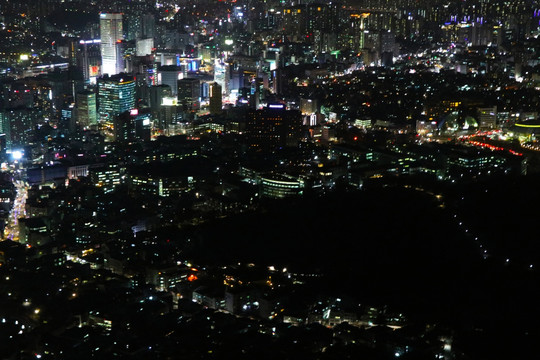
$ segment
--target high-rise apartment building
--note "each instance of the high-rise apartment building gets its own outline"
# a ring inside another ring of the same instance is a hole
[[[229,83],[231,76],[231,71],[230,66],[227,62],[223,62],[219,60],[216,60],[214,66],[214,81],[218,83],[222,87],[222,91],[225,95],[229,95],[230,89]],[[243,87],[238,84],[235,88]]]
[[[100,13],[100,20],[101,44],[102,68],[102,74],[114,75],[123,72],[124,65],[121,50],[121,43],[123,39],[122,14],[120,13]]]

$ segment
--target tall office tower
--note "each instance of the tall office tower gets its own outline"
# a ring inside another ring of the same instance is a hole
[[[380,35],[380,47],[381,65],[385,67],[389,67],[393,65],[393,57],[397,54],[398,50],[396,48],[395,35],[389,31],[383,31]]]
[[[88,128],[89,126],[97,124],[97,115],[96,96],[95,92],[87,91],[77,93],[76,97],[77,117],[77,122],[80,128]]]
[[[221,113],[222,109],[222,87],[216,82],[210,84],[209,105],[210,114],[217,114]]]
[[[168,97],[172,97],[172,92],[170,86],[163,84],[161,85],[153,86],[149,87],[149,95],[148,102],[151,109],[157,111],[163,102],[163,98]]]
[[[99,65],[101,61],[100,39],[94,39],[92,40],[80,40],[79,45],[77,56],[77,65],[81,68],[83,72],[84,80],[88,81],[92,78],[95,79],[99,74]]]
[[[100,20],[101,44],[102,68],[102,74],[114,75],[123,71],[123,61],[120,49],[120,44],[123,39],[122,14],[120,13],[100,13]]]
[[[222,87],[222,91],[227,97],[230,93],[230,89],[229,82],[231,73],[230,68],[230,64],[226,62],[222,62],[216,58],[214,65],[214,81],[218,83]],[[237,85],[236,88],[237,89],[242,86]]]
[[[136,83],[132,77],[117,75],[98,79],[98,113],[101,121],[108,121],[112,122],[114,117],[124,112],[135,108],[136,98]]]
[[[177,95],[179,104],[183,107],[183,110],[195,110],[199,108],[200,102],[201,87],[200,80],[196,79],[185,78],[178,81],[178,91]]]
[[[164,101],[164,98],[171,98],[171,88],[167,85],[149,86],[149,102],[152,118],[154,121],[154,127],[160,130],[166,129],[166,125],[170,124],[165,117],[162,105]],[[173,98],[176,100],[176,97]]]
[[[158,85],[167,85],[170,87],[172,95],[176,97],[178,90],[178,80],[182,79],[183,77],[182,67],[175,65],[167,65],[161,66],[158,70]]]

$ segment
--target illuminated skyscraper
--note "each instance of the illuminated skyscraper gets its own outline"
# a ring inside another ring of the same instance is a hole
[[[216,59],[214,66],[214,81],[220,85],[224,94],[228,96],[230,91],[229,87],[230,71],[230,66],[228,63],[224,63]]]
[[[120,44],[123,39],[122,14],[120,13],[100,13],[100,20],[101,44],[102,68],[102,74],[114,75],[123,72],[124,67]]]
[[[98,79],[98,112],[101,121],[112,121],[114,117],[124,112],[135,108],[136,96],[136,84],[133,78],[127,76],[116,75],[114,76]]]

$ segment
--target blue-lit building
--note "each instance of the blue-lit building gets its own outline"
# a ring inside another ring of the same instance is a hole
[[[100,120],[112,122],[114,117],[124,112],[135,108],[136,98],[136,83],[132,77],[122,74],[102,78],[98,80],[98,112]]]

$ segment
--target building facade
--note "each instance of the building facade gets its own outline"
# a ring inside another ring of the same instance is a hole
[[[124,112],[135,108],[136,98],[136,84],[132,77],[116,75],[115,76],[105,77],[98,80],[98,111],[100,121],[113,121],[114,116],[116,116]]]
[[[101,44],[102,70],[102,74],[114,75],[123,72],[123,60],[121,52],[121,48],[120,44],[123,39],[122,13],[100,13],[100,20]]]

